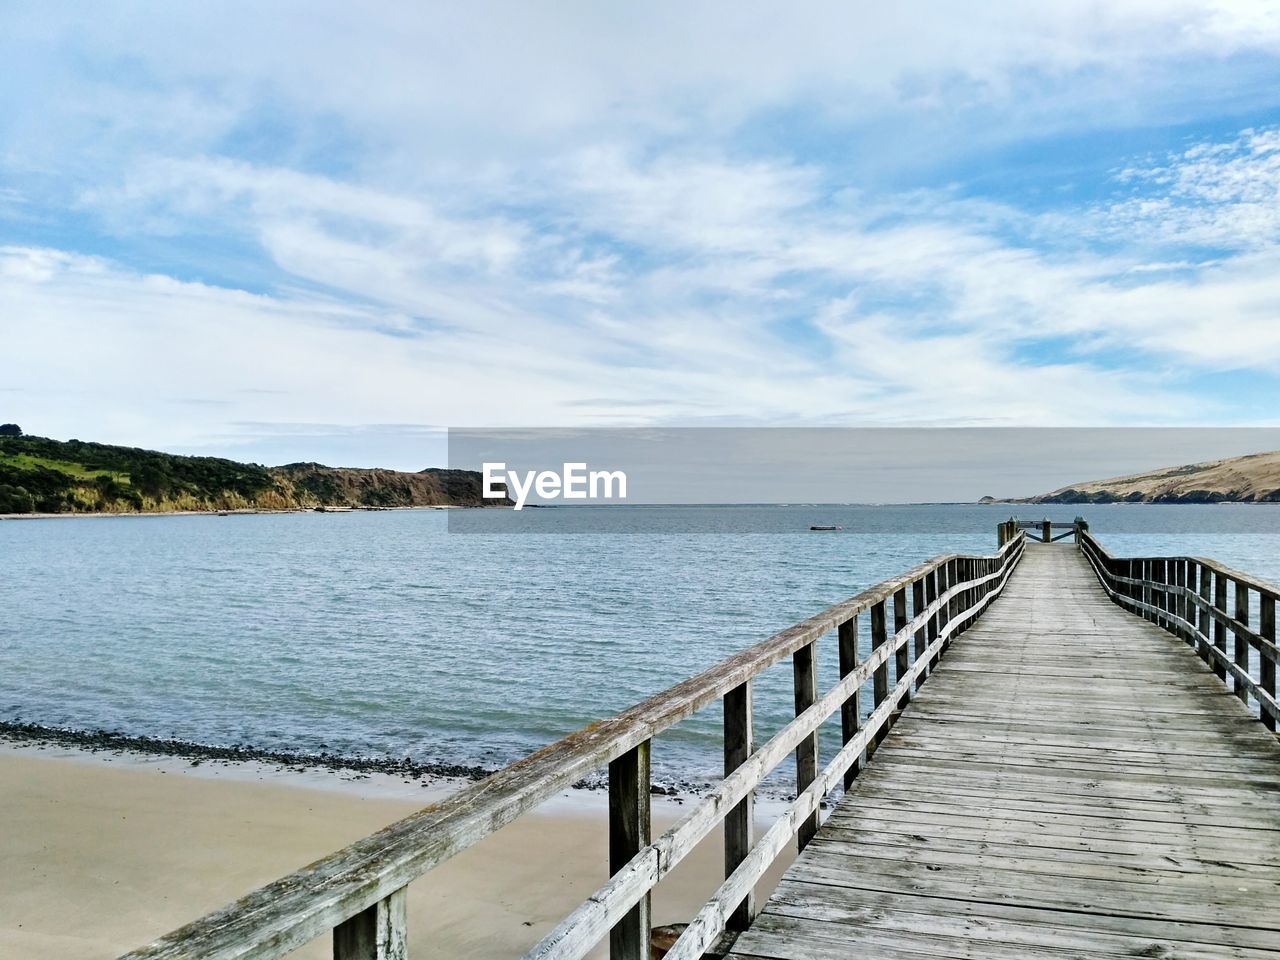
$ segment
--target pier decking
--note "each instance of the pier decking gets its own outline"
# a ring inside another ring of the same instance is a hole
[[[872,957],[894,960],[925,957],[1054,958],[1072,957],[1243,958],[1280,955],[1280,746],[1188,646],[1110,601],[1082,553],[1070,544],[1030,544],[999,600],[954,644],[869,765],[786,874],[771,900],[733,948],[734,960]]]
[[[331,931],[335,960],[404,960],[408,951],[406,891],[410,882],[594,770],[609,770],[609,880],[530,949],[524,960],[580,960],[607,942],[612,960],[650,960],[651,890],[721,824],[726,878],[671,945],[668,960],[729,956],[733,960],[892,960],[1280,959],[1280,706],[1276,694],[1276,586],[1201,557],[1113,558],[1080,520],[1069,524],[1001,522],[996,554],[939,556],[843,601],[622,712],[584,728],[438,803],[128,954],[127,960],[273,960]],[[655,736],[712,704],[723,711],[725,778],[660,837],[650,834],[650,755]],[[795,718],[763,743],[754,737],[755,678],[790,661]],[[754,833],[753,798],[761,780],[790,755],[796,762],[796,797],[761,835]],[[801,852],[762,910],[754,901],[754,887],[787,847],[797,843]],[[839,717],[840,748],[819,762],[819,730]],[[820,692],[820,646],[839,679]],[[845,795],[820,826],[820,803],[843,785]]]

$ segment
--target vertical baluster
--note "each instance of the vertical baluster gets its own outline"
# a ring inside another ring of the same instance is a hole
[[[1197,613],[1195,620],[1197,627],[1196,649],[1201,659],[1208,663],[1211,659],[1208,649],[1210,638],[1212,634],[1212,618],[1207,608],[1211,600],[1212,590],[1211,574],[1208,568],[1199,562],[1192,561],[1192,579],[1201,603],[1196,605]]]
[[[1141,563],[1143,572],[1142,576],[1144,593],[1144,603],[1150,606],[1154,606],[1153,565],[1149,559],[1143,559]],[[1143,615],[1149,622],[1156,622],[1156,616],[1152,610],[1145,610]]]
[[[615,874],[651,841],[650,774],[650,740],[646,741],[609,763],[609,854],[611,875]],[[610,932],[610,960],[649,960],[651,952],[651,895],[647,893]]]
[[[797,717],[817,701],[816,643],[812,642],[793,653],[793,666],[795,713]],[[796,749],[797,793],[801,792],[813,783],[817,776],[818,768],[818,733],[816,730],[801,741]],[[799,848],[803,850],[818,829],[818,813],[816,809],[800,827],[798,833]]]
[[[726,694],[723,699],[724,717],[724,771],[727,776],[748,759],[753,749],[752,681],[748,680]],[[726,814],[724,825],[724,855],[725,877],[730,876],[748,854],[752,845],[754,788]],[[753,892],[748,892],[747,896],[734,910],[728,919],[727,929],[741,931],[748,927],[754,915]]]
[[[887,641],[886,616],[885,602],[882,601],[871,606],[871,636],[873,653],[883,647]],[[878,708],[887,697],[889,688],[887,663],[882,663],[873,671],[873,710]],[[868,744],[867,755],[869,760],[874,754],[874,749],[883,739],[886,728],[882,725]]]
[[[927,603],[931,606],[936,602],[940,594],[939,585],[941,578],[940,568],[936,567],[925,577]],[[939,627],[941,616],[940,611],[936,611],[928,618],[927,635],[927,640],[930,647],[936,640],[939,634]],[[921,676],[922,682],[936,665],[937,659],[936,655],[930,658],[929,668]]]
[[[918,617],[927,609],[926,588],[926,581],[930,576],[926,574],[912,583],[912,613],[913,619]],[[914,649],[912,659],[913,664],[918,664],[923,657],[928,645],[927,632],[928,628],[927,622],[921,624],[916,631],[914,637]],[[923,669],[917,676],[915,687],[917,691],[926,678]]]
[[[406,904],[407,888],[403,887],[335,927],[333,931],[333,960],[404,960],[407,956],[407,917]]]
[[[1170,621],[1167,615],[1169,607],[1169,595],[1167,587],[1168,581],[1168,564],[1166,559],[1160,558],[1154,562],[1154,577],[1158,586],[1157,606],[1160,611],[1157,622],[1162,628],[1168,630],[1170,625]]]
[[[1234,584],[1235,604],[1234,617],[1240,626],[1247,626],[1250,620],[1249,597],[1248,585],[1236,580]],[[1239,630],[1234,630],[1234,662],[1248,677],[1249,673],[1249,660],[1250,644],[1245,634]],[[1244,703],[1248,704],[1248,685],[1237,675],[1233,680],[1233,690],[1238,698]]]
[[[1219,571],[1213,570],[1214,590],[1214,608],[1218,613],[1214,616],[1213,635],[1215,648],[1225,655],[1226,651],[1226,626],[1224,619],[1227,608],[1227,578]],[[1220,658],[1215,657],[1214,670],[1219,679],[1225,682],[1227,674],[1225,666]]]
[[[851,619],[840,624],[838,630],[839,670],[842,678],[848,676],[857,666],[859,660],[858,649],[858,618],[856,614]],[[855,737],[861,727],[861,708],[862,694],[860,685],[841,706],[842,743],[847,744]],[[861,769],[861,760],[856,758],[844,775],[844,788],[848,790]]]
[[[943,645],[942,653],[945,653],[951,642],[958,633],[958,620],[961,607],[961,597],[958,591],[947,603],[945,607],[947,622],[950,626],[950,635]],[[946,579],[948,590],[955,590],[959,584],[959,561],[952,559],[945,564],[946,572]]]
[[[1201,565],[1190,558],[1187,562],[1187,621],[1190,626],[1190,643],[1196,651],[1196,656],[1204,660],[1204,612],[1196,601],[1197,596],[1202,596],[1201,571]]]
[[[1174,570],[1173,581],[1175,589],[1174,598],[1174,607],[1177,620],[1175,627],[1177,635],[1186,642],[1191,641],[1188,632],[1182,621],[1186,621],[1186,599],[1184,593],[1186,582],[1186,562],[1180,558],[1173,560]]]
[[[1186,617],[1189,625],[1190,635],[1190,642],[1194,649],[1199,650],[1200,609],[1196,599],[1199,587],[1199,564],[1194,560],[1188,558],[1186,566]]]
[[[967,558],[964,564],[964,572],[965,580],[969,582],[969,589],[964,592],[969,601],[964,604],[969,608],[969,620],[965,622],[965,630],[973,626],[973,621],[977,619],[977,610],[975,606],[978,602],[978,587],[973,585],[973,581],[978,575],[978,562]]]
[[[907,609],[907,591],[904,586],[893,594],[893,619],[894,641],[896,645],[894,685],[897,685],[910,668],[910,640],[899,636],[908,622]],[[909,693],[900,697],[897,706],[898,711],[904,709],[910,698]]]
[[[1276,597],[1264,592],[1260,597],[1260,622],[1259,631],[1262,637],[1274,644],[1276,640]],[[1275,700],[1277,690],[1276,683],[1276,667],[1274,651],[1260,651],[1259,672],[1259,683],[1262,689]],[[1275,731],[1277,726],[1275,717],[1263,710],[1261,719],[1268,729]]]
[[[1196,608],[1191,598],[1195,590],[1195,575],[1193,562],[1185,558],[1182,562],[1181,586],[1183,591],[1182,598],[1182,615],[1187,624],[1184,628],[1184,633],[1188,644],[1195,648],[1195,631],[1197,616]]]

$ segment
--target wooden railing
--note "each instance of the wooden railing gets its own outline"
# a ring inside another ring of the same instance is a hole
[[[270,960],[332,930],[335,960],[402,960],[406,954],[406,888],[408,883],[592,772],[608,766],[610,879],[528,953],[527,960],[580,959],[607,936],[613,960],[649,960],[650,902],[651,889],[722,821],[726,879],[666,955],[672,960],[699,958],[728,931],[743,930],[753,916],[752,891],[766,870],[795,837],[802,848],[816,832],[822,798],[842,783],[847,787],[949,644],[998,596],[1021,556],[1026,537],[1015,530],[993,556],[941,556],[825,610],[612,717],[587,726],[446,799],[269,885],[126,956],[126,960]],[[652,737],[717,700],[723,700],[725,778],[669,831],[654,840],[650,834],[650,752]],[[795,718],[767,742],[757,746],[753,739],[752,680],[789,656],[793,666]],[[797,761],[797,797],[763,835],[753,841],[753,798],[757,785],[793,751]],[[838,645],[839,681],[821,696],[818,689],[817,641],[834,630]],[[833,759],[819,770],[818,730],[839,711],[843,744]],[[858,659],[858,617],[869,615],[871,654]],[[861,689],[869,679],[873,688],[869,716],[862,718]]]
[[[998,526],[1000,544],[1020,530],[1026,531],[1031,538],[1044,543],[1049,543],[1075,537],[1078,544],[1080,531],[1088,527],[1082,518],[1077,517],[1074,521],[1068,522],[1051,521],[1047,518],[1042,520],[1021,520],[1014,517]],[[1054,534],[1055,529],[1063,532]]]
[[[1280,587],[1204,558],[1179,556],[1118,558],[1109,554],[1087,530],[1081,535],[1080,546],[1110,597],[1121,606],[1158,625],[1190,644],[1221,680],[1230,682],[1232,691],[1247,707],[1252,703],[1265,726],[1274,732],[1280,719],[1280,705],[1276,698],[1276,666],[1280,651],[1276,643],[1276,607]],[[1258,600],[1257,629],[1251,625],[1251,596]],[[1251,660],[1256,660],[1256,677],[1251,670]],[[1231,635],[1232,649],[1228,651],[1227,636]]]

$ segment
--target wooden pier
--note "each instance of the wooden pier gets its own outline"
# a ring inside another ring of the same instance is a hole
[[[939,557],[822,612],[625,711],[551,745],[474,786],[127,955],[130,960],[269,960],[331,930],[335,960],[402,960],[407,954],[405,891],[409,882],[594,770],[609,769],[611,879],[526,954],[526,960],[585,957],[602,942],[615,960],[649,960],[650,891],[700,842],[723,823],[726,878],[667,953],[669,960],[717,956],[746,960],[985,958],[1036,960],[1123,958],[1280,958],[1280,746],[1277,741],[1275,586],[1194,557],[1115,558],[1083,524],[1001,523],[995,555]],[[653,737],[691,714],[718,702],[723,709],[725,778],[664,835],[651,837],[649,765]],[[763,744],[753,736],[754,679],[789,660],[796,718]],[[791,754],[797,761],[796,797],[764,833],[753,836],[752,799],[762,779]],[[771,863],[796,842],[802,851],[768,902],[757,906],[752,891]],[[819,760],[819,728],[839,715],[842,745],[824,765]],[[839,681],[820,692],[818,662],[825,653],[838,668]],[[845,793],[820,825],[823,798]]]
[[[1162,629],[1120,609],[1108,597],[1082,552],[1073,546],[1032,544],[999,600],[953,647],[878,752],[792,867],[756,921],[735,943],[733,959],[986,957],[1025,960],[1071,957],[1237,958],[1280,957],[1280,750],[1274,739],[1196,656]]]

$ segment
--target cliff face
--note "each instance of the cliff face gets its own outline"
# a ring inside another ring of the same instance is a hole
[[[378,469],[335,468],[313,463],[298,463],[268,469],[280,494],[298,506],[366,506],[389,507],[432,506],[486,506],[501,502],[482,499],[481,474],[477,472],[434,468],[415,473]]]
[[[1162,469],[1145,473],[1075,484],[1023,501],[1031,503],[1100,503],[1123,502],[1165,503],[1269,502],[1280,502],[1280,450],[1239,457]]]

